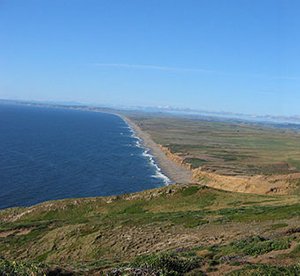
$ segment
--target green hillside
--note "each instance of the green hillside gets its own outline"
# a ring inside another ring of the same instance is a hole
[[[299,227],[300,203],[300,196],[274,196],[232,193],[213,189],[195,184],[188,185],[175,185],[123,196],[64,200],[48,202],[28,208],[9,209],[0,212],[0,249],[2,261],[0,266],[2,270],[15,268],[20,270],[33,268],[37,271],[48,271],[58,268],[77,274],[91,275],[103,271],[109,271],[114,275],[133,275],[136,269],[143,269],[149,273],[154,271],[163,275],[182,275],[188,273],[222,274],[240,270],[232,275],[246,275],[245,270],[250,271],[298,271],[296,266],[300,253],[300,231]]]

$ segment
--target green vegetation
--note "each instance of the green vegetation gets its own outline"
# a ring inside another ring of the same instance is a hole
[[[279,275],[286,276],[298,276],[300,273],[300,267],[299,265],[287,266],[278,266],[263,264],[254,264],[250,265],[247,265],[243,268],[232,272],[226,275],[231,276],[253,276],[262,275],[275,276]]]
[[[46,275],[46,268],[44,267],[40,267],[40,265],[33,264],[25,262],[23,262],[9,261],[4,259],[0,259],[0,275],[5,276],[30,276],[28,275],[36,276],[41,275]]]
[[[191,164],[192,168],[196,168],[200,167],[205,170],[216,172],[220,174],[250,175],[257,174],[273,175],[274,174],[284,174],[294,172],[300,172],[300,134],[286,129],[278,129],[266,126],[243,123],[218,122],[203,120],[198,120],[170,117],[141,116],[137,115],[131,117],[143,130],[147,131],[156,142],[168,148],[173,152],[183,157],[184,162]]]
[[[155,254],[146,256],[141,256],[137,258],[131,265],[133,267],[145,268],[154,271],[160,275],[181,275],[199,267],[201,263],[201,258],[194,256],[181,256],[177,254],[173,253],[163,253],[159,254]]]
[[[192,187],[188,187],[182,190],[181,194],[185,197],[185,196],[189,196],[194,194],[198,192],[200,188],[201,187],[195,186],[190,186]]]
[[[289,239],[285,238],[283,239],[271,240],[263,238],[264,237],[254,236],[256,237],[252,237],[232,243],[231,246],[238,252],[239,252],[243,253],[247,255],[256,256],[267,253],[274,250],[279,250],[286,249],[290,247],[290,243]]]
[[[262,256],[267,253],[288,250],[286,257],[296,261],[297,247],[291,248],[291,240],[300,240],[299,231],[292,227],[299,221],[300,199],[297,195],[279,196],[243,194],[221,191],[194,184],[187,185],[175,185],[128,195],[104,198],[71,199],[45,203],[34,207],[0,211],[0,254],[10,265],[15,261],[27,270],[27,263],[43,263],[51,268],[58,266],[70,269],[77,273],[84,271],[107,271],[117,267],[133,269],[133,264],[139,268],[160,271],[162,275],[181,275],[185,273],[203,273],[222,270],[222,265],[226,263],[236,269],[235,264],[243,264],[239,258]],[[177,268],[170,271],[170,267]]]
[[[185,158],[184,161],[185,163],[190,164],[191,164],[193,170],[194,169],[200,167],[206,164],[207,162],[206,160],[198,158]]]

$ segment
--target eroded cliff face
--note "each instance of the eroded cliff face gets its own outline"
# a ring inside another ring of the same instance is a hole
[[[169,159],[180,165],[185,167],[186,168],[190,170],[192,170],[192,165],[184,162],[185,159],[177,154],[172,153],[169,148],[161,145],[159,145],[161,150],[162,150]]]
[[[284,175],[266,176],[262,175],[250,176],[229,176],[219,175],[215,173],[203,172],[200,168],[193,170],[193,179],[198,182],[203,181],[208,186],[215,188],[229,191],[246,193],[267,194],[288,194],[296,189],[300,182],[300,174],[298,173]]]
[[[200,167],[195,169],[193,169],[191,164],[185,162],[185,157],[171,152],[171,151],[168,147],[160,145],[161,150],[164,152],[169,159],[192,171],[193,175],[192,178],[193,182],[201,183],[207,186],[228,191],[245,193],[266,194],[287,194],[291,193],[300,186],[300,173],[296,173],[281,175],[274,175],[270,176],[262,175],[249,176],[245,175],[234,175],[236,176],[222,175],[217,173],[205,171]]]

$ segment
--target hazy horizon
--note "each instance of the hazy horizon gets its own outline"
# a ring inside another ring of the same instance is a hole
[[[236,1],[200,1],[192,0],[139,1],[135,0],[123,1],[94,0],[84,1],[50,1],[22,0],[9,1],[5,0],[0,2],[0,98],[13,100],[75,102],[100,105],[131,106],[168,106],[209,111],[264,115],[289,116],[300,115],[298,108],[300,101],[299,39],[298,32],[300,21],[298,14],[300,3],[290,0]]]

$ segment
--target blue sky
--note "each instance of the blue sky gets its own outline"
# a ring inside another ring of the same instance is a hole
[[[162,106],[186,107],[206,110],[264,114],[287,115],[300,114],[300,16],[300,2],[287,0],[25,0],[0,0],[0,98],[36,100],[71,101],[99,104]]]

